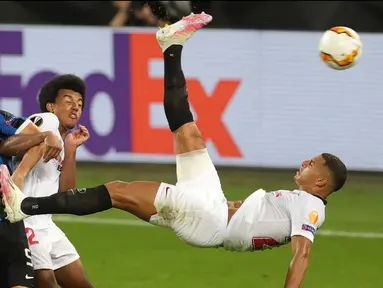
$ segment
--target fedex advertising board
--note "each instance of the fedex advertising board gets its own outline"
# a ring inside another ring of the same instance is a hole
[[[362,34],[365,51],[358,66],[346,71],[333,71],[320,62],[317,49],[319,33],[301,32],[216,30],[204,29],[195,34],[183,50],[183,67],[187,82],[193,114],[207,142],[214,162],[218,165],[254,166],[261,167],[295,167],[300,165],[300,161],[323,151],[340,155],[351,169],[372,170],[383,170],[383,153],[381,148],[383,115],[380,108],[383,104],[383,99],[380,95],[383,70],[380,64],[383,60],[383,36],[376,34]],[[155,30],[70,27],[4,26],[0,30],[0,104],[2,109],[25,116],[40,111],[36,100],[39,89],[46,81],[56,74],[73,73],[85,79],[88,88],[85,109],[80,123],[87,126],[92,138],[79,151],[77,159],[87,161],[174,163],[174,143],[172,135],[168,128],[162,105],[163,93],[163,62],[162,53],[155,39]]]

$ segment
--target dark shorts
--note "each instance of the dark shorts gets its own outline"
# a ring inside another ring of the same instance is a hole
[[[34,282],[34,273],[31,256],[27,239],[25,232],[25,227],[23,221],[11,224],[8,221],[0,222],[0,288],[9,288],[14,286],[35,287]]]

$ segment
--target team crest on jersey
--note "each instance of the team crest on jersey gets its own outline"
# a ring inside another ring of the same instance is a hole
[[[40,127],[43,123],[43,118],[39,116],[34,116],[29,119],[38,127]]]
[[[318,221],[319,217],[319,215],[317,211],[313,210],[314,211],[311,211],[309,215],[309,219],[310,223],[315,225]]]

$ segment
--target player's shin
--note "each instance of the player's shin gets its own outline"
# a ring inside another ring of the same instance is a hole
[[[183,46],[179,45],[172,45],[164,51],[164,82],[165,86],[164,105],[165,114],[170,128],[172,132],[176,131],[180,127],[185,124],[194,121],[193,116],[190,110],[186,82],[181,66],[181,57]]]
[[[64,214],[85,215],[92,214],[110,209],[112,206],[112,201],[108,191],[104,185],[92,188],[77,188],[62,192],[57,193],[47,197],[28,197],[24,199],[21,204],[21,209],[23,213],[30,216],[34,215],[53,214]]]
[[[107,210],[113,207],[122,210],[126,211],[145,221],[149,221],[152,215],[157,212],[154,206],[155,199],[160,185],[158,182],[140,181],[130,183],[118,181],[114,181],[103,185],[92,188],[77,188],[62,192],[57,193],[47,197],[28,197],[23,199],[21,203],[21,212],[28,216],[48,214],[61,214],[88,215]]]

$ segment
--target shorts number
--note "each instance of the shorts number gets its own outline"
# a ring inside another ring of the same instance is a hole
[[[33,267],[32,261],[31,252],[28,248],[25,248],[25,255],[27,259],[26,265],[31,266],[29,267]]]
[[[255,250],[259,250],[272,249],[272,248],[280,246],[280,243],[279,243],[275,240],[273,238],[269,238],[254,237],[252,240],[253,249]]]
[[[39,241],[33,239],[35,238],[35,233],[33,229],[31,228],[25,228],[25,231],[28,236],[29,232],[30,234],[28,237],[29,245],[39,244]]]

